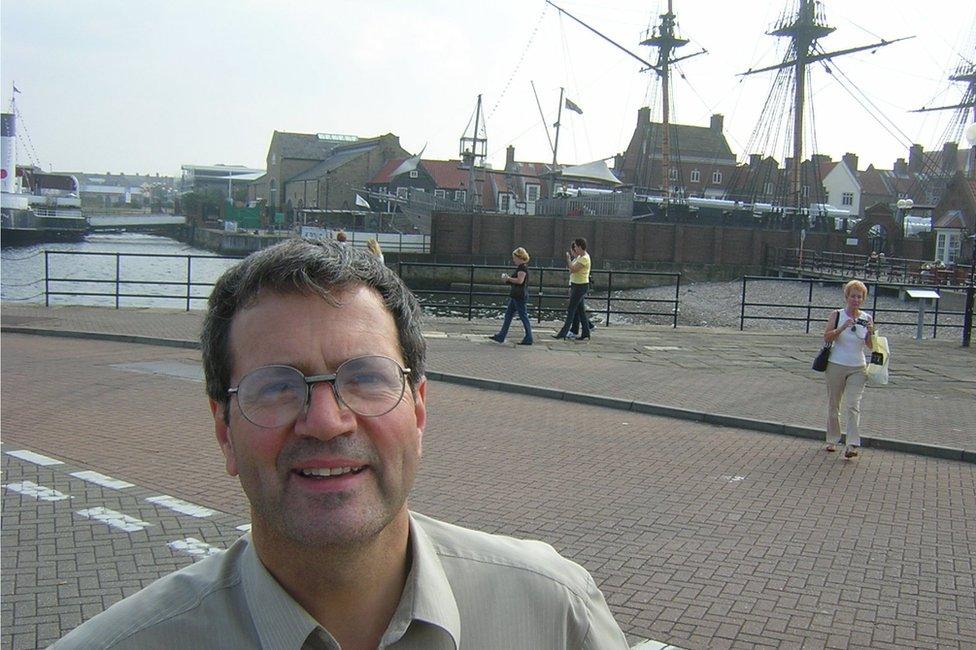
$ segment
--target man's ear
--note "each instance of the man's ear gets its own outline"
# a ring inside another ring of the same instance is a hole
[[[414,396],[414,405],[416,424],[418,433],[417,437],[418,453],[418,457],[422,457],[422,441],[426,423],[426,394],[427,382],[426,378],[422,378],[421,380],[413,390]]]
[[[215,431],[215,436],[225,458],[225,465],[227,473],[232,476],[238,476],[238,470],[232,442],[230,434],[230,428],[227,422],[228,418],[225,415],[226,410],[230,408],[229,402],[218,402],[209,398],[210,407],[214,421]]]

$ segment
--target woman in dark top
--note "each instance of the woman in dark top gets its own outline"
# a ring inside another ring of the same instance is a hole
[[[526,307],[528,295],[527,293],[528,275],[527,267],[530,257],[524,248],[520,247],[513,251],[512,260],[516,267],[515,271],[512,275],[502,274],[502,280],[510,286],[510,297],[501,330],[489,338],[500,343],[504,342],[514,315],[516,311],[525,329],[525,335],[519,345],[533,345],[532,331]]]

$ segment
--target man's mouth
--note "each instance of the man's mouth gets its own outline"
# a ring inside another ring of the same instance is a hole
[[[305,468],[294,471],[303,477],[315,479],[323,479],[351,474],[357,474],[366,469],[366,466],[324,468]]]

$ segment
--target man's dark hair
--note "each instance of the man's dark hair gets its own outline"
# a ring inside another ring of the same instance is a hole
[[[573,240],[573,242],[576,246],[578,248],[586,252],[587,247],[587,243],[585,238],[580,237]]]
[[[339,305],[337,294],[362,285],[376,290],[393,317],[397,330],[399,347],[404,363],[411,371],[407,378],[414,389],[425,373],[426,346],[421,327],[421,309],[415,297],[394,272],[379,262],[377,257],[349,246],[326,240],[292,239],[252,254],[225,272],[217,282],[209,298],[201,335],[201,347],[207,394],[213,400],[224,405],[226,419],[233,359],[231,353],[229,339],[232,320],[235,314],[255,303],[262,291],[318,297],[335,306]]]

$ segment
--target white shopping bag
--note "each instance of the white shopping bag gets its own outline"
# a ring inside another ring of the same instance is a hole
[[[883,386],[888,384],[889,378],[889,360],[890,354],[887,337],[876,335],[872,337],[872,352],[870,362],[867,366],[866,370],[867,380],[868,384],[874,386]]]

